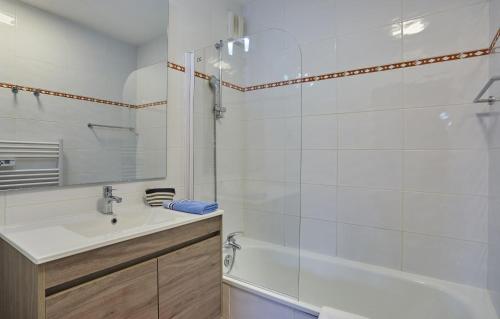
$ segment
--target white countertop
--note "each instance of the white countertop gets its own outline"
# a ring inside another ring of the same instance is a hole
[[[111,221],[112,217],[95,212],[72,216],[67,218],[42,222],[25,226],[10,226],[0,227],[0,237],[13,246],[35,264],[41,264],[101,247],[192,223],[224,214],[222,210],[205,215],[195,215],[168,210],[161,207],[155,208],[142,206],[138,208],[131,208],[126,211],[117,213],[117,223],[113,225]]]

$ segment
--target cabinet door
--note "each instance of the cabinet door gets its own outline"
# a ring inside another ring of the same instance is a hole
[[[220,236],[214,237],[163,256],[158,259],[159,299],[159,319],[210,319],[219,318],[221,314],[221,297],[222,281],[221,248]]]
[[[158,319],[157,270],[157,259],[146,262],[86,283],[48,297],[46,301],[46,319],[82,319],[86,318],[93,319],[123,319],[127,318],[134,319]]]

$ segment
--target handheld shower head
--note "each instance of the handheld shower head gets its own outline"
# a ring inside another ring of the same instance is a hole
[[[218,78],[214,75],[212,75],[209,80],[209,84],[212,89],[214,89],[214,90],[219,88],[219,83],[220,83]]]

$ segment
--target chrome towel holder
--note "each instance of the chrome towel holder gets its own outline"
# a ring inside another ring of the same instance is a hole
[[[88,128],[92,129],[95,127],[104,128],[117,129],[128,130],[134,132],[135,132],[135,128],[133,127],[123,126],[107,125],[101,124],[89,123],[87,124]]]
[[[496,102],[500,101],[500,98],[494,97],[495,96],[490,96],[487,98],[482,98],[482,97],[491,86],[493,83],[500,80],[500,76],[495,76],[488,80],[488,81],[485,85],[481,90],[478,95],[474,100],[474,103],[489,103],[487,104],[492,105]]]

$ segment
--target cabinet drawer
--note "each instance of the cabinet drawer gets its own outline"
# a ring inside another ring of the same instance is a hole
[[[157,270],[157,260],[154,259],[95,280],[48,297],[46,301],[46,319],[99,319],[103,318],[110,319],[151,319],[158,318]]]
[[[129,240],[72,256],[68,257],[45,264],[45,287],[46,289],[70,282],[79,280],[81,278],[119,266],[132,261],[155,257],[155,254],[166,250],[173,249],[177,246],[191,241],[220,231],[221,227],[221,217],[217,216],[209,219],[167,230],[161,232],[138,238]]]
[[[222,274],[221,257],[221,238],[219,235],[158,258],[159,304],[159,319],[209,319],[218,318],[221,313]]]

